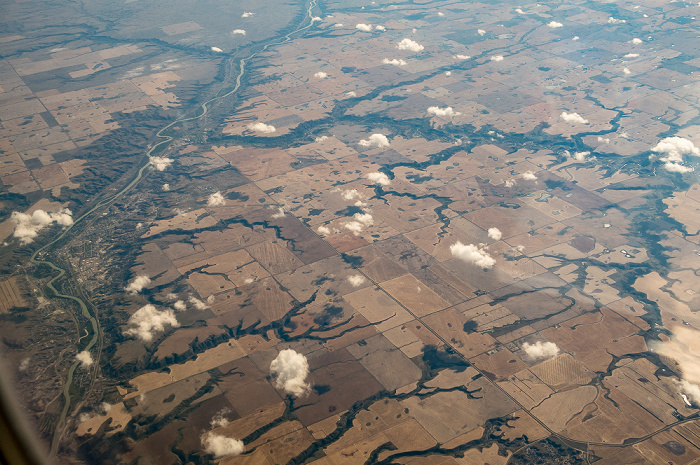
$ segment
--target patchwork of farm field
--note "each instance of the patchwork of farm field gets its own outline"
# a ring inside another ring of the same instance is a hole
[[[0,36],[0,193],[3,279],[0,283],[0,354],[23,390],[19,395],[47,455],[58,463],[406,464],[531,463],[696,463],[700,458],[700,318],[700,284],[698,146],[696,4],[600,4],[589,0],[521,5],[440,2],[247,2],[236,6],[205,0],[200,11],[174,0],[170,8],[148,0],[128,3],[128,18],[108,4],[84,2],[78,26],[56,25],[56,35],[42,35],[20,6],[12,13],[22,27]],[[66,16],[67,6],[50,7]]]

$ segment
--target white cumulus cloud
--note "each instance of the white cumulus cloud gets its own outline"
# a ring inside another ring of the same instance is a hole
[[[559,22],[555,21],[552,21],[546,25],[550,28],[559,28],[563,27],[563,24]]]
[[[607,21],[610,24],[619,24],[626,23],[626,20],[614,18],[615,17],[610,16]]]
[[[219,53],[224,51],[220,48],[215,46],[212,46],[211,49],[211,51]]]
[[[278,389],[282,389],[287,393],[297,397],[305,395],[309,392],[310,386],[306,380],[309,373],[309,366],[306,357],[292,349],[283,349],[272,362],[270,366],[270,372],[275,378],[275,385]]]
[[[242,29],[236,29],[232,31],[233,36],[234,35],[246,35],[246,31]]]
[[[500,62],[504,60],[504,57],[501,55],[495,55],[490,57],[490,60],[496,62]]]
[[[560,350],[557,345],[551,342],[546,342],[538,341],[534,344],[530,344],[526,342],[522,345],[522,348],[527,355],[532,359],[542,359],[554,357],[558,354]]]
[[[580,162],[585,161],[586,157],[590,155],[590,152],[588,151],[585,151],[581,152],[575,152],[572,157],[575,160]]]
[[[218,192],[213,193],[208,197],[207,202],[207,206],[213,207],[216,206],[220,206],[225,205],[225,200],[223,196],[220,191],[216,191]]]
[[[320,71],[316,73],[315,72],[314,77],[321,79],[324,79],[328,77],[328,75],[326,72]]]
[[[216,434],[210,431],[202,439],[202,445],[205,447],[205,453],[212,454],[216,457],[233,456],[237,456],[245,451],[245,447],[243,441],[223,436],[225,435]]]
[[[638,45],[643,43],[643,40],[638,38],[633,38],[631,41],[632,44]]]
[[[465,245],[459,241],[451,246],[450,247],[451,254],[455,257],[460,259],[468,263],[473,264],[485,269],[491,269],[495,264],[496,262],[482,246],[473,244]]]
[[[147,286],[151,283],[151,279],[146,275],[138,275],[134,280],[125,287],[125,290],[131,294],[134,295],[140,292]]]
[[[362,275],[356,274],[358,275],[352,275],[347,278],[349,283],[354,287],[358,287],[362,285],[365,281],[365,279]]]
[[[579,124],[588,124],[589,122],[580,115],[578,113],[574,113],[562,112],[560,116],[561,119],[568,123]]]
[[[328,227],[324,226],[319,226],[317,229],[317,233],[321,235],[326,236],[331,234],[331,230]]]
[[[162,186],[162,190],[165,191],[170,191],[170,187],[169,183],[164,183]]]
[[[385,173],[377,172],[367,173],[366,178],[375,183],[384,186],[390,185],[391,181]]]
[[[463,54],[458,54],[454,55],[454,57],[455,59],[464,60],[471,58],[471,56]]]
[[[521,175],[522,178],[526,180],[536,180],[538,179],[536,175],[530,170],[528,170]]]
[[[156,171],[163,171],[172,164],[175,160],[165,157],[150,157],[150,164],[155,167]]]
[[[182,300],[177,300],[173,305],[174,309],[178,311],[185,311],[187,308],[186,303]]]
[[[255,13],[251,12],[245,12],[240,16],[243,18],[251,17],[254,16]]]
[[[360,140],[358,144],[363,147],[376,147],[380,148],[382,147],[386,147],[390,145],[388,138],[384,135],[380,133],[373,133],[368,139],[364,139]]]
[[[375,30],[382,31],[386,31],[386,27],[381,25],[377,25],[376,27],[375,25]]]
[[[478,29],[477,32],[480,36],[484,36],[486,33],[486,31],[482,29]]]
[[[355,25],[356,29],[357,29],[364,32],[369,32],[372,30],[372,26],[370,24],[360,23]]]
[[[499,229],[495,227],[492,227],[488,229],[488,237],[492,239],[497,241],[501,239],[502,237],[502,233]]]
[[[424,46],[408,38],[404,38],[398,43],[397,48],[401,50],[406,50],[414,52],[419,52],[424,50]]]
[[[440,108],[436,106],[432,106],[427,109],[427,113],[434,115],[443,117],[445,116],[450,117],[457,116],[461,114],[460,112],[455,112],[452,107]]]
[[[624,58],[634,58],[639,57],[639,54],[637,53],[629,53],[625,55],[624,54]]]
[[[165,330],[165,326],[169,325],[173,327],[178,327],[179,325],[172,309],[168,309],[161,311],[157,310],[155,306],[151,304],[147,304],[139,309],[129,318],[128,323],[131,327],[125,331],[124,334],[138,338],[144,341],[152,341],[154,332],[161,332]]]
[[[402,59],[395,59],[397,58],[392,59],[384,58],[382,61],[383,64],[388,64],[396,66],[403,66],[408,65],[406,61]]]
[[[247,128],[248,129],[254,131],[254,132],[263,133],[267,134],[276,132],[276,128],[274,126],[266,124],[262,122],[258,122],[256,123],[252,123],[246,126]]]
[[[674,136],[662,139],[650,150],[661,155],[659,160],[665,163],[664,167],[668,172],[684,173],[692,171],[693,169],[682,164],[684,161],[684,155],[688,155],[697,157],[700,156],[700,148],[696,147],[692,141],[681,137]]]
[[[349,230],[355,235],[359,235],[365,228],[373,225],[373,218],[371,214],[367,213],[355,213],[353,216],[354,220],[344,224],[344,228]]]
[[[59,209],[58,211],[50,213],[40,209],[34,211],[31,215],[20,212],[12,212],[11,219],[15,224],[14,237],[19,239],[20,243],[24,245],[31,243],[37,237],[40,230],[54,223],[63,226],[69,226],[73,223],[72,212],[67,209]]]
[[[208,305],[199,299],[193,296],[190,296],[188,300],[190,304],[191,304],[198,310],[204,310],[208,308]]]
[[[91,366],[94,362],[94,361],[89,351],[85,350],[78,353],[75,358],[80,362],[82,367],[87,367]]]

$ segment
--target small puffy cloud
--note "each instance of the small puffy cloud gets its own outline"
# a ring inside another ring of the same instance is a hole
[[[54,223],[63,226],[69,226],[73,223],[72,212],[67,209],[61,209],[55,212],[49,213],[43,210],[39,209],[34,211],[31,215],[20,212],[12,212],[11,219],[15,224],[15,229],[13,233],[13,237],[18,238],[21,244],[25,245],[31,243],[37,237],[40,230]]]
[[[574,41],[578,41],[580,38],[579,36],[575,36],[571,39]]]
[[[355,25],[356,29],[357,29],[364,32],[369,32],[372,30],[372,26],[369,24],[360,23]]]
[[[156,171],[163,171],[172,164],[175,160],[165,157],[150,157],[150,164],[155,167]]]
[[[199,299],[193,296],[190,296],[188,300],[190,304],[191,304],[198,310],[204,310],[208,308],[208,305]]]
[[[340,23],[335,23],[333,26],[337,28],[344,27],[344,24]]]
[[[165,191],[170,191],[170,187],[169,183],[164,183],[162,186],[162,190]]]
[[[366,178],[375,183],[384,186],[390,185],[391,181],[385,173],[377,172],[367,173]]]
[[[562,112],[560,116],[561,119],[568,123],[577,124],[588,124],[589,122],[580,115],[578,113],[574,113]]]
[[[82,367],[87,367],[91,366],[94,362],[94,361],[89,351],[85,350],[80,352],[75,356],[76,360],[80,362]]]
[[[342,192],[341,197],[342,195],[342,198],[349,201],[361,199],[362,195],[355,189],[350,189]]]
[[[528,14],[525,11],[520,8],[516,8],[514,11],[519,14]]]
[[[427,113],[437,116],[446,117],[444,116],[451,117],[456,116],[462,114],[459,112],[455,112],[452,107],[440,108],[436,106],[432,106],[427,109]]]
[[[352,91],[348,91],[347,93],[346,91],[346,95],[349,97],[355,97],[357,96],[356,92]]]
[[[492,227],[488,229],[488,237],[492,239],[497,241],[501,239],[502,237],[502,233],[499,229],[495,227]]]
[[[619,24],[626,23],[626,20],[614,18],[615,17],[610,16],[607,21],[610,24]]]
[[[700,405],[700,387],[696,384],[689,382],[685,380],[680,380],[677,384],[682,393],[687,397],[683,399],[685,400],[687,405],[691,403],[696,405]]]
[[[324,135],[316,138],[315,137],[315,142],[318,143],[322,142],[328,139],[328,136]]]
[[[255,13],[251,12],[244,12],[241,16],[242,18],[246,18],[254,16]]]
[[[271,215],[273,219],[277,219],[282,218],[285,216],[285,211],[283,207],[278,207],[277,210],[277,212]]]
[[[376,27],[375,25],[375,30],[382,31],[386,31],[386,27],[381,25],[377,25]]]
[[[233,36],[234,35],[246,35],[246,31],[242,29],[236,29],[232,31]]]
[[[668,160],[679,162],[683,161],[683,155],[700,156],[700,149],[694,145],[692,141],[684,138],[675,136],[662,139],[655,146],[651,148],[651,151],[661,154],[665,154]]]
[[[31,360],[29,356],[21,361],[18,369],[23,372],[27,370],[29,367]]]
[[[685,166],[681,164],[672,162],[666,162],[664,165],[664,169],[669,172],[682,173],[687,173],[693,171],[693,168]]]
[[[124,288],[130,294],[134,295],[140,292],[147,286],[151,283],[151,279],[146,275],[137,275],[135,279]]]
[[[572,157],[574,159],[580,162],[585,161],[586,157],[590,155],[590,153],[589,151],[586,151],[582,152],[575,152]]]
[[[363,147],[379,147],[377,148],[385,147],[389,147],[390,143],[387,137],[380,133],[373,134],[367,139],[360,140],[358,144]]]
[[[202,439],[202,444],[207,454],[212,454],[216,457],[233,456],[237,456],[245,451],[245,447],[243,441],[223,436],[225,435],[216,434],[210,431]]]
[[[344,224],[344,228],[349,230],[355,235],[359,235],[365,228],[373,225],[373,218],[371,214],[367,213],[357,213],[353,216],[354,220]]]
[[[266,124],[262,122],[252,123],[247,125],[246,128],[250,130],[255,132],[267,134],[276,132],[276,128],[274,126]]]
[[[634,58],[639,57],[639,54],[637,53],[629,53],[625,55],[624,54],[624,58]]]
[[[182,300],[177,300],[173,305],[174,309],[178,311],[185,311],[187,308],[186,303]]]
[[[478,29],[477,32],[480,36],[484,36],[486,33],[486,31],[482,29]]]
[[[559,22],[555,21],[552,21],[546,25],[550,28],[559,28],[563,27],[563,24]]]
[[[506,180],[504,184],[506,188],[508,188],[512,187],[516,185],[516,180],[512,179],[508,179],[510,180]]]
[[[319,226],[317,229],[317,233],[321,235],[326,236],[331,234],[331,230],[328,227],[324,226]]]
[[[328,77],[328,74],[322,71],[320,71],[316,73],[315,72],[314,77],[321,79],[324,79]]]
[[[272,362],[270,366],[270,372],[275,378],[275,385],[278,389],[282,389],[288,394],[298,397],[305,395],[309,392],[310,386],[306,380],[309,373],[309,366],[306,357],[292,349],[283,349]]]
[[[169,325],[173,327],[178,327],[179,325],[172,309],[168,309],[161,311],[157,310],[155,306],[150,303],[138,309],[129,319],[127,324],[131,327],[125,331],[124,334],[135,337],[147,342],[153,340],[153,332],[161,332],[165,330],[165,326]]]
[[[358,275],[352,275],[347,278],[349,283],[354,287],[358,287],[360,286],[365,282],[365,278],[361,275],[357,274]]]
[[[504,60],[504,57],[501,55],[495,55],[490,57],[490,60],[496,62],[500,62]]]
[[[632,73],[630,69],[626,67],[623,68],[623,73],[626,75],[630,75]]]
[[[598,142],[601,143],[609,144],[610,143],[610,139],[608,138],[604,138],[600,136],[598,136],[597,139]]]
[[[535,360],[540,359],[550,358],[556,356],[560,350],[556,344],[551,342],[546,342],[538,341],[534,344],[530,344],[526,342],[522,345],[522,349],[530,358]]]
[[[472,244],[465,245],[459,241],[450,246],[451,254],[455,257],[460,259],[468,263],[473,264],[485,269],[489,269],[493,267],[496,262],[481,246]]]
[[[458,54],[454,55],[454,58],[460,60],[465,60],[471,58],[471,56],[463,54]]]
[[[392,59],[384,58],[382,61],[383,64],[388,64],[396,66],[403,66],[408,65],[406,61],[402,59],[395,59],[397,58]]]
[[[446,15],[442,12],[438,12],[437,15],[441,17],[443,17]]]
[[[318,16],[315,16],[311,18],[312,23],[313,22],[317,22],[322,21],[322,18]]]
[[[662,139],[659,143],[652,147],[651,151],[660,154],[659,160],[665,163],[664,167],[668,172],[685,173],[692,171],[692,168],[682,165],[684,161],[684,155],[696,156],[700,156],[700,148],[696,147],[692,141],[684,138],[675,136]]]
[[[398,43],[397,48],[401,50],[406,50],[414,52],[419,52],[424,50],[424,46],[408,38],[404,38]]]
[[[536,180],[538,179],[536,175],[530,170],[528,170],[521,175],[522,178],[526,180]]]
[[[207,202],[207,206],[212,207],[225,205],[225,200],[223,196],[220,191],[216,191],[218,192],[213,193],[208,197]]]
[[[452,73],[451,71],[447,71],[446,70],[445,75],[449,77],[450,75],[451,77]]]
[[[632,44],[638,45],[643,43],[643,40],[638,38],[633,38],[631,41]]]
[[[220,48],[215,46],[212,46],[211,49],[211,51],[219,53],[224,51]]]
[[[224,427],[228,425],[230,421],[226,417],[227,414],[231,413],[231,409],[227,408],[223,408],[214,416],[210,422],[212,428]]]

